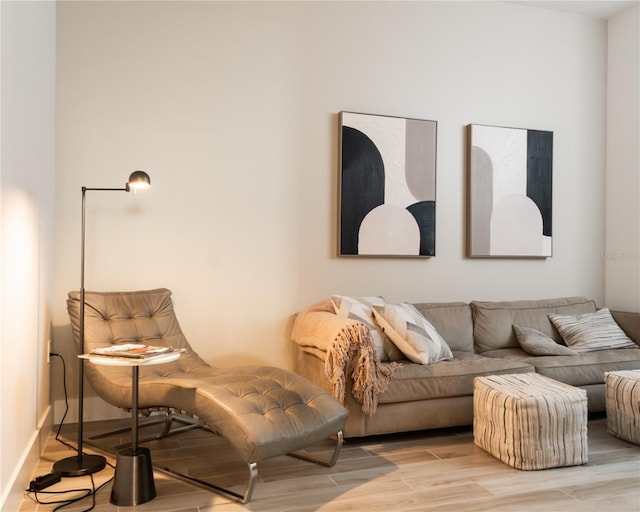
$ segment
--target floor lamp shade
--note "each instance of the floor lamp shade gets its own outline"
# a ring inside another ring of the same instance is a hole
[[[65,477],[72,477],[92,474],[103,469],[106,464],[106,458],[100,455],[83,454],[83,425],[84,379],[84,359],[78,359],[79,368],[78,401],[78,415],[77,456],[69,457],[56,462],[53,466],[53,470]],[[84,325],[85,305],[85,245],[86,191],[119,191],[128,192],[132,190],[136,191],[150,187],[151,183],[149,175],[145,171],[135,170],[130,176],[124,188],[94,188],[82,187],[81,253],[80,320],[79,345],[79,354],[85,353],[84,339],[85,335]]]
[[[147,188],[151,186],[151,181],[149,175],[145,172],[140,170],[136,170],[131,174],[127,183],[127,189],[131,189],[136,190],[143,189]]]

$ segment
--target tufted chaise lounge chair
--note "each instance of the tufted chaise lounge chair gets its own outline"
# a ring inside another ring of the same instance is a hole
[[[342,442],[342,430],[348,413],[331,395],[297,374],[278,368],[259,366],[224,368],[212,367],[193,351],[182,332],[174,312],[170,291],[166,288],[146,291],[122,292],[85,292],[85,352],[112,344],[134,342],[173,347],[185,351],[179,359],[170,363],[139,367],[139,410],[147,415],[152,410],[166,413],[164,435],[170,435],[172,420],[186,416],[196,425],[221,435],[248,465],[249,475],[246,490],[241,494],[210,484],[209,488],[244,504],[250,500],[257,475],[257,463],[268,458],[288,454],[330,466],[335,465]],[[98,395],[111,405],[131,410],[131,368],[127,367],[86,364],[85,374]],[[327,462],[302,453],[303,449],[333,436],[337,439],[333,455]],[[70,292],[67,303],[75,340],[79,341],[80,323],[80,292]],[[191,478],[166,468],[162,469],[184,479]]]

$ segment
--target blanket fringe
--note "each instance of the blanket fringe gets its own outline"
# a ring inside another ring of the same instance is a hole
[[[347,374],[353,378],[353,397],[362,404],[362,409],[365,414],[372,415],[376,412],[378,403],[378,395],[386,389],[393,374],[401,365],[394,362],[385,365],[381,364],[368,328],[363,324],[356,323],[342,329],[336,337],[327,353],[327,357],[325,361],[325,372],[331,384],[334,397],[344,403]]]

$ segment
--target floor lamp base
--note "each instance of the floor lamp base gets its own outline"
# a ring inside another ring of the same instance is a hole
[[[76,455],[76,456],[65,458],[53,464],[53,471],[60,474],[63,477],[73,477],[89,475],[98,472],[105,468],[106,464],[106,458],[100,455],[88,455],[83,453],[80,457]]]

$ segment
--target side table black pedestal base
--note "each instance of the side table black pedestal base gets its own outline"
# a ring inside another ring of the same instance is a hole
[[[132,506],[144,503],[153,499],[156,495],[151,458],[149,448],[139,447],[135,452],[132,448],[121,450],[117,456],[115,475],[111,495],[110,502],[115,505],[122,506]]]

